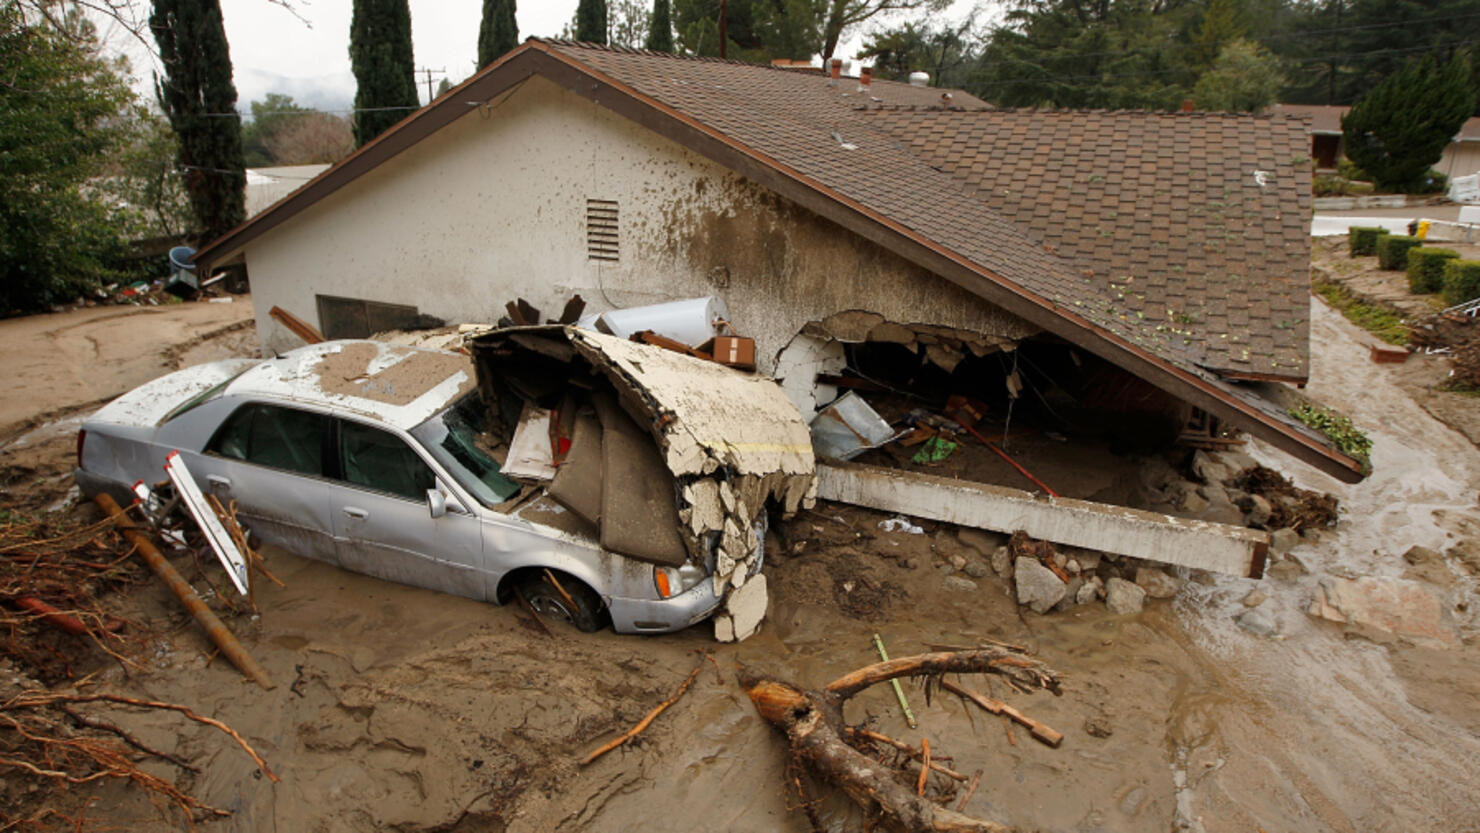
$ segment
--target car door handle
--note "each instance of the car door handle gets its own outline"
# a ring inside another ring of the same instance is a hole
[[[226,477],[218,475],[207,475],[206,479],[213,489],[222,490],[229,490],[231,486],[231,480]]]
[[[368,511],[366,510],[351,506],[345,506],[343,509],[343,513],[348,517],[354,519],[364,519],[368,517]]]

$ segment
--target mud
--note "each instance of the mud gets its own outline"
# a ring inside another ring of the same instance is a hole
[[[951,556],[986,557],[961,545],[949,528],[921,522],[921,533],[885,530],[881,514],[823,504],[776,529],[766,566],[773,603],[762,631],[740,645],[715,645],[706,626],[658,638],[539,631],[524,613],[370,579],[269,549],[268,561],[287,586],[259,589],[263,615],[230,622],[280,686],[262,693],[209,654],[208,645],[161,588],[146,585],[118,603],[151,625],[149,669],[127,675],[117,664],[99,664],[89,685],[188,704],[241,730],[284,779],[276,785],[254,776],[250,762],[215,732],[122,712],[110,716],[148,740],[201,766],[199,776],[161,766],[205,800],[235,813],[201,830],[600,831],[803,831],[809,828],[784,777],[783,742],[764,727],[734,680],[737,665],[813,686],[873,660],[872,633],[880,633],[893,655],[996,638],[1026,646],[1065,675],[1064,696],[1023,695],[967,679],[1067,735],[1060,749],[1050,749],[996,718],[906,685],[920,727],[909,729],[885,686],[858,696],[845,717],[914,743],[924,734],[958,771],[985,774],[966,811],[1034,830],[1248,831],[1468,830],[1480,811],[1480,725],[1475,576],[1465,559],[1479,527],[1480,451],[1436,422],[1393,381],[1390,366],[1369,364],[1357,332],[1318,301],[1313,312],[1313,397],[1346,411],[1374,437],[1372,478],[1348,487],[1255,443],[1253,456],[1307,488],[1335,494],[1344,510],[1339,527],[1297,544],[1286,567],[1264,582],[1202,575],[1140,614],[1118,618],[1097,604],[1039,617],[1015,605],[1009,584],[991,573],[973,579],[975,590],[944,580]],[[1401,556],[1415,543],[1443,553],[1447,598],[1464,641],[1451,650],[1360,640],[1303,612],[1321,574],[1402,576],[1411,566]],[[574,760],[637,721],[700,662],[705,666],[690,691],[634,742],[581,769]],[[122,787],[107,786],[87,814],[94,828],[155,823],[156,810]],[[1246,634],[1233,621],[1256,586],[1266,593],[1279,630],[1275,639]],[[865,822],[842,797],[824,793],[819,810],[829,830],[864,830]],[[714,667],[695,654],[712,650]]]
[[[326,394],[361,398],[390,405],[403,406],[409,404],[460,370],[468,374],[456,393],[460,395],[475,387],[470,362],[464,357],[418,350],[403,346],[379,346],[363,342],[348,344],[338,351],[325,354],[317,366],[318,384]]]

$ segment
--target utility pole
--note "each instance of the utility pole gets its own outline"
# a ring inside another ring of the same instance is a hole
[[[415,71],[418,73],[425,74],[425,82],[427,86],[427,103],[430,104],[434,97],[432,82],[432,73],[446,73],[445,68],[435,69],[427,68],[423,68]]]
[[[727,13],[727,0],[720,0],[720,8],[718,25],[719,39],[719,56],[723,59],[727,57],[727,33],[726,29]]]

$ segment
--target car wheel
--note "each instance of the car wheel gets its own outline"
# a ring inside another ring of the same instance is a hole
[[[540,575],[526,580],[518,585],[518,590],[541,618],[568,622],[582,632],[593,632],[599,630],[603,623],[603,607],[599,597],[580,580],[568,576],[558,577],[558,585],[552,581],[553,574],[547,570]]]

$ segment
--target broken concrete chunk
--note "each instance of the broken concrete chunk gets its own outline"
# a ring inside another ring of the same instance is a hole
[[[1161,599],[1172,598],[1177,594],[1179,587],[1179,582],[1158,568],[1144,566],[1137,569],[1135,576],[1135,583],[1145,590],[1148,597]]]
[[[1027,605],[1036,612],[1042,614],[1048,611],[1066,595],[1066,585],[1050,570],[1035,559],[1020,557],[1014,563],[1014,573],[1018,603]]]
[[[1004,578],[1011,578],[1013,574],[1013,561],[1008,547],[1004,546],[999,546],[992,552],[991,561],[991,565],[994,571],[1000,576]]]
[[[1278,554],[1289,553],[1294,546],[1300,542],[1299,534],[1292,528],[1282,528],[1271,533],[1271,549]]]
[[[1194,474],[1205,483],[1221,483],[1231,478],[1236,472],[1231,471],[1229,467],[1207,452],[1199,450],[1194,453],[1191,468]]]
[[[1104,583],[1099,576],[1091,576],[1079,587],[1074,600],[1081,605],[1091,603],[1104,593]]]
[[[1393,636],[1405,637],[1418,642],[1450,648],[1458,643],[1458,636],[1441,599],[1429,592],[1422,583],[1403,579],[1367,576],[1354,579],[1327,576],[1320,579],[1318,590],[1308,609],[1311,615],[1342,623],[1357,634],[1380,641]]]
[[[1117,615],[1124,615],[1138,613],[1142,611],[1146,594],[1144,589],[1133,583],[1120,578],[1111,578],[1106,584],[1106,606],[1113,613]]]
[[[721,613],[715,617],[715,638],[722,642],[742,641],[756,632],[766,612],[768,601],[766,576],[762,573],[755,576],[730,594],[723,605]]]

